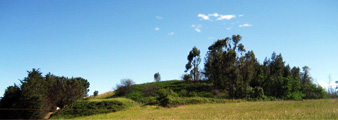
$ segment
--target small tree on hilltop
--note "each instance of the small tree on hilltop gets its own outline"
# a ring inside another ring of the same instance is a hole
[[[94,91],[93,95],[94,95],[95,98],[98,94],[98,91]]]
[[[161,76],[160,76],[159,72],[158,72],[154,74],[154,79],[157,83],[158,82],[161,80]]]

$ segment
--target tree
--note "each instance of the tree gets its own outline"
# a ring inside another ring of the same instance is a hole
[[[14,86],[10,86],[6,89],[2,99],[1,98],[0,104],[0,108],[20,108],[20,107],[16,105],[21,101],[17,101],[20,99],[21,94],[21,90],[15,83]],[[17,118],[18,112],[20,111],[8,110],[9,111],[4,110],[0,110],[0,119],[13,119]]]
[[[50,108],[53,109],[57,106],[61,108],[63,108],[67,105],[68,105],[72,106],[77,100],[87,96],[89,89],[88,89],[90,84],[89,83],[86,79],[80,78],[72,78],[60,77],[49,74],[47,74],[46,77],[46,79],[49,84],[48,96],[53,106]]]
[[[216,88],[221,89],[226,89],[231,97],[237,97],[235,96],[241,93],[235,93],[240,90],[236,88],[239,88],[243,83],[243,79],[241,78],[239,66],[241,65],[241,63],[238,56],[242,55],[242,53],[246,51],[243,44],[239,43],[242,37],[239,35],[233,35],[232,38],[226,37],[228,38],[222,39],[217,41],[208,48],[209,50],[206,57],[205,69],[205,73],[208,79],[213,83]],[[244,87],[246,86],[241,86]]]
[[[183,80],[188,83],[191,81],[192,81],[192,77],[191,74],[184,74],[182,77]]]
[[[94,95],[95,98],[98,94],[98,91],[94,91],[93,95]]]
[[[186,71],[187,73],[190,69],[190,73],[192,77],[193,82],[194,81],[196,81],[200,80],[201,76],[200,72],[199,71],[199,67],[198,67],[201,61],[200,56],[200,51],[195,45],[192,50],[189,53],[188,58],[187,56],[188,62],[185,67],[186,67],[185,73]]]
[[[69,78],[55,76],[49,73],[44,78],[38,68],[31,71],[27,71],[29,75],[22,80],[20,80],[21,84],[20,87],[16,85],[8,87],[5,92],[4,96],[0,102],[0,108],[9,108],[30,109],[28,110],[0,111],[0,118],[13,119],[41,119],[50,111],[54,110],[57,105],[62,108],[67,105],[71,105],[81,98],[85,96],[89,90],[89,82],[82,78],[75,78],[67,79]]]
[[[158,82],[161,80],[161,76],[160,76],[159,72],[158,72],[154,74],[154,79],[157,83]]]
[[[303,72],[300,74],[301,78],[301,85],[304,85],[302,86],[310,84],[312,79],[309,74],[309,72],[310,68],[308,66],[304,66],[303,68]]]
[[[23,119],[40,119],[48,113],[49,105],[48,106],[47,95],[47,84],[39,69],[34,69],[31,71],[27,71],[28,73],[28,77],[25,77],[24,80],[21,80],[21,87],[22,93],[19,100],[20,101],[19,105],[21,108],[30,109],[47,109],[47,111],[44,110],[40,111],[34,111],[36,110],[31,111],[27,110],[23,111],[20,111],[19,116]]]

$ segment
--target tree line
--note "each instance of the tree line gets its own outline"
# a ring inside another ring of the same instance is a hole
[[[280,99],[292,99],[296,100],[305,99],[324,98],[326,97],[324,89],[320,86],[313,83],[309,72],[310,68],[306,66],[302,67],[302,72],[299,67],[291,67],[285,63],[281,54],[273,53],[270,59],[266,58],[262,64],[258,62],[253,51],[247,51],[242,43],[240,43],[242,37],[239,35],[233,35],[232,38],[228,37],[227,38],[218,40],[209,47],[205,59],[204,70],[200,70],[198,67],[201,61],[200,56],[200,50],[195,47],[190,51],[188,57],[187,56],[188,61],[185,72],[191,71],[189,73],[184,75],[183,79],[188,82],[196,82],[202,80],[206,80],[212,83],[214,88],[228,94],[230,98],[253,98],[272,97]]]
[[[32,71],[28,71],[28,76],[21,80],[20,79],[21,85],[15,85],[7,87],[3,96],[0,102],[0,119],[42,119],[47,113],[51,111],[55,111],[56,107],[62,108],[73,105],[76,101],[86,96],[89,89],[89,82],[85,79],[79,77],[75,78],[69,78],[61,76],[62,77],[56,76],[50,73],[44,76],[42,74],[38,69],[33,69]]]

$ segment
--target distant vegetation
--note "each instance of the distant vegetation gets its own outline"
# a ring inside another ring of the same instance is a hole
[[[154,83],[148,83],[139,85],[123,84],[117,87],[115,96],[129,98],[145,104],[156,104],[164,106],[171,106],[194,103],[205,103],[202,101],[223,101],[217,99],[235,99],[258,100],[273,100],[277,99],[290,100],[315,99],[326,98],[326,94],[323,88],[313,83],[310,75],[309,74],[309,67],[304,66],[301,71],[299,67],[291,67],[284,62],[281,54],[273,53],[270,59],[266,58],[262,64],[258,63],[258,62],[253,51],[247,51],[240,42],[242,37],[239,35],[233,35],[232,38],[227,37],[227,38],[219,40],[210,46],[205,59],[204,70],[199,70],[199,65],[201,61],[200,56],[200,51],[195,47],[190,51],[187,58],[188,62],[185,67],[186,68],[185,72],[191,72],[182,77],[184,81],[166,81]],[[192,100],[185,100],[190,97],[204,97],[202,98],[195,98]],[[207,100],[203,98],[211,98]],[[129,83],[133,83],[131,80]]]
[[[253,51],[247,51],[241,42],[242,36],[233,34],[232,38],[228,37],[224,39],[218,40],[209,47],[205,58],[204,69],[200,69],[201,58],[200,57],[200,51],[197,47],[193,47],[187,57],[188,62],[185,66],[185,73],[182,77],[183,80],[161,81],[160,72],[154,74],[154,82],[141,84],[135,84],[133,80],[129,79],[122,79],[120,84],[116,85],[115,91],[98,95],[98,91],[94,91],[94,96],[84,98],[87,94],[89,85],[88,81],[82,78],[72,78],[60,77],[50,74],[43,77],[39,71],[34,69],[28,73],[28,77],[21,81],[21,86],[14,85],[7,88],[3,97],[0,102],[0,108],[26,109],[24,110],[1,110],[0,118],[25,119],[41,119],[49,111],[54,111],[57,106],[62,109],[54,114],[54,118],[72,118],[85,115],[92,115],[123,110],[137,105],[134,103],[145,105],[159,105],[165,107],[173,107],[181,105],[205,103],[221,103],[247,101],[252,101],[289,100],[318,99],[327,97],[323,88],[313,83],[307,66],[302,67],[302,72],[299,67],[291,67],[285,63],[281,54],[277,54],[273,52],[270,59],[266,58],[262,64],[258,62]]]
[[[82,78],[72,78],[60,77],[53,75],[50,73],[43,77],[41,71],[34,69],[32,71],[28,71],[28,76],[21,80],[21,85],[19,86],[17,85],[9,86],[6,90],[3,97],[0,102],[0,108],[3,108],[5,110],[0,110],[0,119],[42,119],[47,113],[51,111],[55,111],[56,107],[60,107],[62,109],[67,106],[73,106],[76,101],[86,96],[88,91],[89,86],[89,82]]]

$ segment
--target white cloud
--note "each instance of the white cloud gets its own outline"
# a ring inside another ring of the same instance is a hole
[[[212,14],[208,14],[208,16],[218,17],[220,15],[218,13],[214,13]]]
[[[198,17],[200,17],[205,20],[209,20],[210,19],[209,16],[208,16],[204,14],[198,14]]]
[[[226,19],[229,20],[237,17],[234,15],[221,15],[216,19],[218,20],[222,20]]]
[[[161,16],[156,16],[156,19],[163,19],[163,17]]]
[[[153,30],[158,31],[160,29],[157,27]]]
[[[176,33],[173,32],[169,32],[168,35],[172,36]]]
[[[193,27],[195,31],[200,32],[201,32],[202,25],[198,24],[199,25],[191,25],[191,27]]]
[[[248,27],[252,26],[252,25],[245,23],[247,24],[242,24],[238,26],[240,27]]]
[[[209,41],[210,40],[214,39],[214,37],[208,37]]]
[[[230,31],[232,29],[229,27],[227,27],[226,30]]]
[[[208,15],[204,14],[198,14],[198,17],[200,17],[204,20],[208,20],[213,21],[213,19],[220,20],[226,20],[224,19],[229,20],[237,17],[235,16],[237,15],[224,15],[216,13],[211,13],[213,14],[206,14]],[[243,16],[242,14],[241,16]]]
[[[200,32],[201,32],[201,29],[197,28],[195,28],[195,31]]]
[[[239,14],[241,15],[237,15],[240,17],[245,16],[243,14]]]

